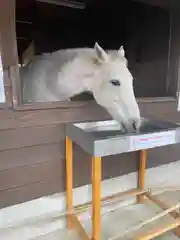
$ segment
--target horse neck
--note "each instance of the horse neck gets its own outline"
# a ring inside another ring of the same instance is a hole
[[[85,91],[90,91],[91,93],[92,86],[93,80],[94,82],[94,77],[95,67],[92,62],[91,59],[78,57],[73,60],[73,61],[68,63],[64,68],[62,71],[63,80],[62,80],[65,84],[66,82],[66,87],[70,90],[69,95],[73,96],[73,95],[81,93]]]

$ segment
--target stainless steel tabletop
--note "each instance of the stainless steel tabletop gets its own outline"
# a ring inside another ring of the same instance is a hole
[[[180,125],[169,122],[165,122],[157,120],[143,119],[142,120],[142,124],[138,133],[133,133],[131,134],[123,132],[120,126],[117,122],[113,120],[105,121],[87,122],[77,123],[68,123],[66,126],[66,135],[74,142],[80,146],[84,150],[90,154],[94,156],[104,156],[117,154],[127,152],[129,152],[146,149],[162,146],[179,143],[180,141]]]

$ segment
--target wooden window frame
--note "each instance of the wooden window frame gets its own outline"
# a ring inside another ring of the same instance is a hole
[[[5,69],[7,69],[8,73],[8,79],[10,79],[10,83],[8,83],[7,88],[8,86],[7,95],[7,103],[0,104],[0,108],[8,107],[12,106],[16,110],[30,110],[43,109],[62,108],[60,109],[69,108],[74,108],[85,107],[96,104],[94,100],[85,101],[63,102],[41,102],[25,104],[22,102],[21,81],[19,73],[18,60],[17,43],[16,39],[15,14],[15,0],[8,0],[0,2],[0,14],[7,11],[8,11],[7,18],[4,13],[4,18],[0,24],[0,31],[2,26],[5,29],[4,25],[9,21],[9,17],[14,23],[8,25],[8,32],[6,27],[6,33],[11,39],[9,42],[9,46],[6,46],[6,51],[10,51],[12,53],[12,57],[10,56],[8,60],[6,59]],[[139,102],[162,102],[177,101],[177,88],[174,94],[174,89],[170,91],[174,95],[171,97],[160,97],[140,98],[136,100]],[[6,43],[4,40],[4,46],[2,43],[2,52]],[[179,81],[175,79],[173,80],[175,81],[174,86]],[[6,82],[4,86],[6,87]],[[1,34],[3,34],[3,30],[2,32]]]
[[[7,69],[3,69],[3,79],[4,85],[5,97],[5,101],[4,103],[0,103],[0,109],[3,109],[12,108],[12,86],[8,71]]]
[[[22,100],[21,81],[19,73],[18,66],[12,66],[8,69],[10,69],[10,74],[12,82],[12,94],[13,106],[15,110],[21,110],[19,111],[26,110],[46,109],[61,108],[61,109],[68,108],[74,108],[85,107],[96,104],[95,100],[84,101],[66,102],[45,102],[27,103],[23,103]],[[143,103],[158,102],[166,102],[177,101],[177,98],[173,96],[171,97],[153,97],[141,98],[137,98],[137,102]]]
[[[70,102],[66,101],[60,102],[45,102],[27,103],[23,103],[22,100],[21,81],[20,77],[19,72],[18,66],[12,66],[8,69],[10,70],[10,74],[12,81],[12,92],[13,108],[16,110],[28,110],[43,109],[62,108],[62,109],[67,108],[74,108],[81,107],[94,104],[95,101],[94,100],[86,101],[82,101]]]
[[[61,109],[68,108],[73,108],[86,107],[92,105],[96,105],[95,100],[84,101],[66,102],[46,102],[26,103],[22,103],[21,86],[21,82],[19,74],[18,67],[16,66],[14,67],[10,67],[10,71],[12,82],[12,92],[13,106],[15,110],[21,110],[19,111],[28,110],[46,109],[61,108]],[[176,98],[172,96],[173,97],[155,97],[141,98],[137,98],[137,102],[143,103],[158,102],[167,102],[176,101]]]

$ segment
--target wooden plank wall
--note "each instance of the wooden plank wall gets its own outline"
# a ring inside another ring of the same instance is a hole
[[[65,187],[65,147],[64,143],[65,135],[65,123],[71,121],[77,121],[103,119],[108,119],[109,115],[102,108],[95,106],[90,106],[83,109],[71,109],[71,111],[63,110],[45,110],[21,112],[15,112],[11,110],[1,110],[0,113],[0,200],[0,208],[10,205],[20,203],[32,199],[58,192],[64,191]],[[138,153],[131,153],[110,157],[106,157],[103,162],[103,179],[119,176],[137,170],[137,165]],[[85,184],[90,183],[90,156],[83,152],[78,146],[74,146],[74,188]],[[143,116],[155,116],[162,119],[175,121],[176,122],[180,121],[180,114],[176,112],[174,102],[166,103],[144,103],[140,105]],[[179,145],[174,146],[159,148],[149,151],[148,156],[148,167],[151,167],[178,160],[180,155]]]
[[[32,111],[26,111],[0,110],[0,208],[19,203],[65,190],[65,147],[64,143],[65,135],[65,125],[67,122],[89,120],[107,119],[110,117],[105,110],[92,104],[83,108],[61,109],[55,109]],[[16,47],[16,43],[14,35],[15,28],[13,20],[14,12],[12,7],[14,0],[1,1],[0,8],[0,32],[2,36],[3,58],[4,68],[15,64],[17,60]],[[137,165],[138,153],[131,153],[105,158],[103,162],[103,179],[119,176],[137,170]],[[157,118],[178,122],[180,121],[180,114],[176,110],[176,103],[173,101],[169,102],[161,102],[151,103],[153,102],[140,103],[140,108],[143,116],[153,116]],[[90,183],[90,156],[81,151],[78,146],[74,146],[74,187]],[[178,160],[180,155],[179,145],[164,147],[151,150],[148,153],[148,167],[152,167]],[[173,54],[172,59],[177,59],[177,47]],[[178,43],[177,39],[179,39],[180,34],[175,36],[173,41]],[[5,8],[9,9],[8,16],[4,10]],[[174,71],[178,69],[173,68],[174,65],[169,67]],[[171,74],[172,79],[177,78]]]

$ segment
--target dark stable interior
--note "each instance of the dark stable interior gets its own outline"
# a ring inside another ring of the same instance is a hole
[[[21,61],[21,55],[33,39],[34,42],[36,54],[55,51],[64,48],[87,47],[93,47],[96,41],[105,49],[117,49],[123,44],[128,62],[129,68],[134,78],[134,87],[136,97],[161,97],[168,96],[168,92],[166,88],[168,61],[170,30],[170,11],[159,7],[153,6],[139,2],[127,0],[121,1],[116,0],[112,1],[106,0],[92,1],[78,1],[85,4],[85,9],[73,8],[40,2],[16,0],[16,25],[18,48],[19,58]],[[87,94],[75,97],[74,100],[84,99],[85,100],[93,98]]]

